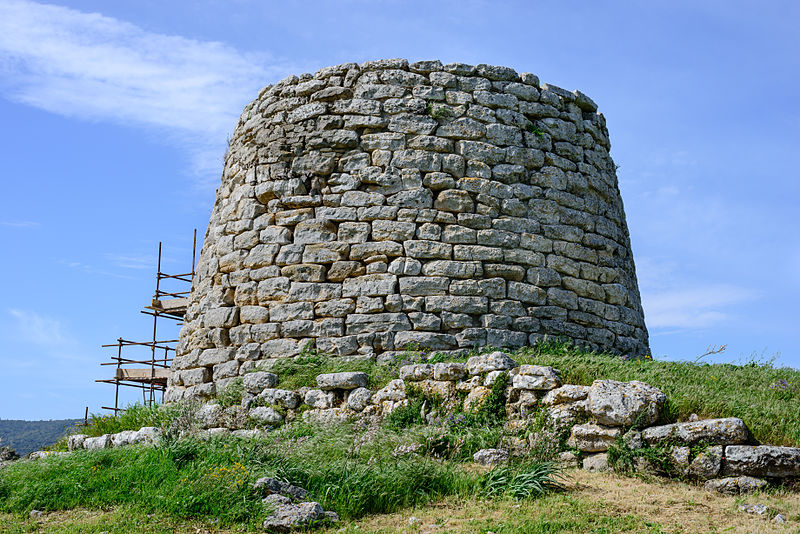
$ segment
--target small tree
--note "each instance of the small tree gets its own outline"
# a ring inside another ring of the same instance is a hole
[[[0,438],[0,462],[10,461],[15,460],[19,458],[19,456],[15,450],[11,446],[2,446],[2,438]]]

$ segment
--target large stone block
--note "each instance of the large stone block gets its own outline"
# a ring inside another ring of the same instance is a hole
[[[758,477],[774,478],[795,477],[800,476],[800,448],[763,445],[759,446],[737,445],[726,446],[723,468],[723,476],[739,476],[743,475]]]
[[[648,426],[657,421],[666,401],[666,395],[656,388],[639,381],[623,382],[608,380],[596,380],[592,385],[587,396],[586,411],[601,424],[611,426],[631,426],[635,424],[642,426]]]
[[[699,443],[718,445],[732,445],[746,443],[748,439],[749,433],[747,428],[742,420],[738,418],[724,418],[685,422],[647,428],[642,431],[642,437],[649,445],[658,445],[666,442],[693,445]]]

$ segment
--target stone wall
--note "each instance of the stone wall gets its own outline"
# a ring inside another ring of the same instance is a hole
[[[650,352],[626,224],[605,122],[593,101],[579,91],[570,92],[505,67],[406,61],[397,59],[328,67],[312,75],[292,76],[266,88],[245,109],[234,132],[200,258],[166,400],[214,395],[216,388],[265,360],[295,356],[312,341],[318,350],[342,356],[376,357],[412,346],[439,351],[465,350],[480,346],[513,347],[528,345],[544,335],[566,337],[585,347],[636,355]]]
[[[800,473],[800,448],[756,444],[743,420],[733,417],[700,420],[695,414],[686,421],[661,425],[668,398],[660,389],[639,381],[596,380],[590,385],[562,384],[560,370],[542,365],[519,365],[506,353],[499,351],[471,356],[465,363],[447,362],[410,364],[399,368],[399,377],[386,383],[374,384],[364,372],[341,372],[316,375],[316,388],[283,389],[279,375],[257,370],[245,374],[241,379],[240,398],[228,397],[224,405],[215,399],[192,410],[192,421],[182,421],[184,434],[205,438],[226,435],[258,439],[280,426],[300,420],[323,425],[357,421],[369,429],[400,408],[419,415],[420,422],[450,433],[464,415],[479,412],[487,402],[492,407],[498,429],[503,428],[497,444],[503,448],[475,451],[473,458],[480,463],[505,462],[512,456],[555,458],[568,465],[580,465],[589,470],[616,469],[661,475],[702,482],[707,489],[733,495],[766,489],[771,484],[796,484]],[[69,450],[105,448],[158,441],[160,430],[149,427],[91,438],[82,434],[68,437]],[[41,457],[51,453],[37,452],[30,456]],[[569,435],[564,448],[561,438]]]

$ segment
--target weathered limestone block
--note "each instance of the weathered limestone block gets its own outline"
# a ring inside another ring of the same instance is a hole
[[[556,370],[549,366],[527,365],[522,365],[512,371],[512,386],[517,389],[536,390],[551,390],[557,388],[562,384]]]
[[[704,485],[705,489],[728,495],[746,494],[767,488],[769,486],[768,482],[762,479],[748,476],[741,476],[737,477],[728,477],[709,480]]]
[[[639,381],[621,382],[610,380],[596,380],[590,388],[586,402],[586,412],[601,424],[612,426],[630,426],[634,424],[646,426],[656,422],[666,401],[666,395],[656,388]]]
[[[373,393],[373,392],[364,387],[360,387],[350,391],[347,397],[347,407],[352,410],[359,412],[363,411],[370,403]]]
[[[493,371],[503,371],[510,370],[517,367],[517,363],[505,353],[498,351],[490,353],[472,357],[468,359],[466,366],[470,375],[478,375]]]
[[[447,350],[457,348],[458,343],[454,335],[422,331],[400,331],[395,334],[394,341],[396,346],[401,348],[414,344],[422,348],[433,350]]]
[[[491,392],[491,388],[480,385],[472,388],[465,399],[463,405],[463,409],[465,412],[469,412],[477,410],[485,403]]]
[[[321,374],[316,377],[318,387],[323,390],[329,390],[340,389],[349,390],[366,387],[368,380],[367,374],[361,372],[341,372],[337,373]]]
[[[507,462],[509,458],[509,452],[505,449],[482,449],[473,454],[473,460],[480,465],[488,466],[501,464]]]
[[[272,407],[260,406],[249,410],[248,417],[256,420],[261,423],[272,425],[279,424],[283,422],[284,417]]]
[[[433,378],[438,381],[457,381],[465,378],[468,374],[466,364],[460,363],[447,363],[443,362],[434,364],[433,374]]]
[[[723,466],[723,476],[739,476],[743,475],[756,477],[779,478],[800,476],[800,448],[763,445],[759,446],[737,445],[725,446],[725,458]]]
[[[600,452],[607,451],[610,445],[613,445],[621,434],[621,429],[618,427],[610,427],[599,425],[592,423],[588,423],[581,425],[573,425],[571,433],[567,445],[573,447],[585,452]]]
[[[642,438],[650,445],[656,445],[666,442],[679,443],[689,445],[700,443],[723,445],[732,445],[746,443],[749,433],[743,421],[738,418],[726,418],[722,419],[712,419],[659,426],[647,428],[642,431]]]
[[[383,388],[377,391],[372,397],[371,403],[379,405],[387,401],[394,401],[394,402],[406,400],[405,385],[404,380],[396,379],[391,381]]]
[[[243,378],[243,384],[246,391],[253,394],[258,394],[266,388],[272,388],[277,384],[278,376],[272,373],[260,371],[256,372],[245,374]]]
[[[335,399],[335,395],[333,391],[323,391],[319,389],[312,389],[305,392],[304,402],[313,408],[320,409],[328,409],[333,407]]]
[[[564,385],[560,387],[549,391],[544,397],[542,401],[546,406],[552,406],[579,401],[586,399],[589,393],[590,386],[572,385]]]
[[[719,476],[721,470],[724,451],[723,446],[711,446],[697,454],[686,469],[686,474],[691,477],[703,480],[707,480]]]
[[[98,437],[94,437],[86,438],[83,442],[83,448],[88,450],[92,450],[109,448],[112,446],[111,435],[109,434],[105,434]]]
[[[400,367],[399,374],[399,378],[406,381],[419,381],[429,379],[434,376],[434,364],[412,364]]]
[[[265,404],[280,406],[291,410],[295,409],[300,405],[301,401],[300,395],[295,391],[266,387],[255,397]]]

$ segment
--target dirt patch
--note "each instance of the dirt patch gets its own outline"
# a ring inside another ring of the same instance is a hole
[[[595,501],[622,513],[633,514],[661,524],[670,532],[687,533],[700,533],[720,531],[736,533],[748,533],[797,532],[800,518],[800,493],[767,492],[750,496],[736,497],[724,496],[707,491],[701,487],[685,483],[654,478],[647,480],[608,473],[591,473],[581,470],[573,470],[569,473],[571,494]],[[756,516],[738,511],[738,505],[745,502],[766,504],[776,513],[780,512],[790,520],[787,524],[776,524],[766,517]]]

